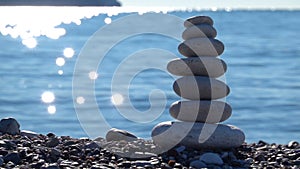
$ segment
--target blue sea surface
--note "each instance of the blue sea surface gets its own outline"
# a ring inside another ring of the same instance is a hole
[[[261,139],[269,142],[286,143],[291,140],[300,140],[300,36],[299,32],[300,22],[300,11],[194,11],[190,12],[171,12],[167,14],[178,16],[183,19],[196,15],[208,15],[214,19],[214,26],[218,32],[217,38],[225,44],[225,50],[221,57],[229,66],[225,76],[226,82],[231,87],[231,92],[226,100],[233,108],[232,117],[223,123],[236,125],[246,133],[246,142],[256,142]],[[22,44],[21,37],[13,38],[9,36],[0,35],[0,117],[14,117],[21,123],[21,129],[31,130],[40,133],[54,132],[58,135],[69,135],[75,137],[84,137],[92,135],[104,136],[106,133],[86,133],[80,125],[97,126],[100,122],[89,116],[89,123],[81,124],[73,104],[83,103],[92,98],[78,98],[72,96],[72,82],[74,69],[79,55],[88,39],[98,30],[107,24],[103,21],[109,17],[113,22],[131,13],[123,13],[114,16],[109,16],[102,14],[91,18],[82,19],[80,24],[62,24],[56,27],[65,29],[66,33],[58,39],[51,39],[44,36],[36,37],[38,45],[32,49]],[[166,70],[146,69],[136,74],[132,79],[128,88],[131,103],[138,111],[145,111],[150,108],[149,95],[152,90],[158,89],[164,92],[167,102],[164,112],[152,121],[145,123],[135,122],[122,116],[115,106],[123,103],[123,98],[119,95],[112,99],[111,85],[114,74],[119,65],[129,56],[136,52],[146,49],[162,49],[181,57],[177,50],[180,41],[171,38],[153,34],[143,34],[122,40],[111,49],[99,65],[94,74],[90,74],[90,78],[94,78],[95,90],[95,98],[99,108],[107,123],[112,127],[128,130],[140,137],[149,138],[153,127],[161,121],[173,120],[168,112],[168,106],[181,98],[173,92],[172,86],[174,79]],[[46,90],[54,94],[55,100],[51,103],[51,97],[43,101],[42,96]],[[63,51],[67,48],[74,49],[75,55],[70,57],[63,56]],[[160,64],[164,54],[162,56],[144,57]],[[55,61],[59,57],[63,58],[66,62],[61,66]],[[138,60],[132,65],[128,65],[128,71],[140,64]],[[95,107],[91,107],[88,111],[95,111]],[[100,47],[104,44],[99,43],[95,47]],[[108,42],[111,37],[104,37]],[[158,98],[157,102],[164,102]],[[123,72],[125,76],[129,72]]]

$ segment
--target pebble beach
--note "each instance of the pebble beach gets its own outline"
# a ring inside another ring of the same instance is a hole
[[[188,148],[182,145],[178,145],[168,151],[158,154],[160,147],[154,144],[151,140],[137,139],[129,141],[121,140],[112,140],[108,141],[104,138],[99,137],[93,140],[86,138],[73,138],[69,136],[57,136],[53,133],[49,133],[45,135],[23,130],[20,130],[20,125],[14,118],[6,118],[1,120],[0,125],[0,164],[1,168],[41,168],[45,169],[68,168],[141,168],[161,168],[165,169],[174,168],[212,168],[216,169],[253,168],[300,168],[300,147],[298,141],[292,141],[285,145],[260,141],[256,143],[243,143],[239,148],[207,150],[203,149],[199,150]]]

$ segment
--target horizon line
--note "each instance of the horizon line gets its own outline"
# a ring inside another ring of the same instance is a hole
[[[174,7],[158,6],[153,6],[149,7],[145,6],[87,6],[65,5],[67,6],[62,5],[56,6],[52,5],[46,6],[48,5],[42,5],[40,6],[36,5],[30,6],[32,5],[22,5],[16,6],[10,5],[8,6],[4,5],[0,5],[0,8],[6,7],[9,8],[13,8],[18,7],[23,8],[27,8],[31,7],[36,8],[55,7],[62,8],[60,7],[73,8],[77,8],[75,7],[84,8],[89,8],[110,9],[126,9],[132,12],[147,11],[151,12],[151,11],[155,12],[160,11],[207,11],[229,11],[246,10],[267,10],[271,11],[276,10],[280,11],[281,10],[289,10],[296,11],[300,10],[300,7],[191,7],[193,8],[186,7],[182,7],[178,6]]]

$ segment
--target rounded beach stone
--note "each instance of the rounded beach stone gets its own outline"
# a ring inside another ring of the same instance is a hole
[[[166,149],[179,144],[195,149],[226,149],[238,147],[244,142],[245,138],[243,131],[236,127],[231,125],[217,124],[198,123],[188,122],[174,122],[168,121],[159,124],[154,127],[151,134],[153,139],[154,143],[161,147],[162,149]]]
[[[185,41],[186,40],[198,37],[199,38],[215,38],[217,36],[217,32],[215,28],[213,26],[206,24],[201,24],[199,25],[195,25],[188,28],[182,33],[182,37]]]
[[[176,80],[173,85],[173,89],[177,95],[178,95],[186,99],[195,100],[206,100],[219,99],[225,97],[229,94],[230,90],[228,86],[223,82],[212,78],[201,76],[185,76]]]
[[[109,130],[106,135],[106,140],[109,141],[120,141],[122,140],[130,142],[128,141],[134,141],[138,139],[135,135],[127,131],[114,128],[113,128]]]
[[[222,60],[215,57],[192,57],[188,58],[181,58],[175,59],[170,61],[167,66],[167,70],[171,73],[178,76],[199,76],[218,77],[222,76],[226,71],[227,67],[226,63]]]
[[[186,27],[190,27],[194,25],[203,24],[213,25],[214,21],[213,23],[212,17],[211,19],[209,16],[194,16],[189,18],[184,22],[184,26]]]
[[[169,111],[171,116],[178,120],[190,122],[195,122],[216,123],[224,121],[228,119],[231,115],[232,109],[230,105],[224,102],[218,101],[201,100],[199,101],[178,101],[173,103],[170,107]]]
[[[25,136],[31,138],[40,136],[39,135],[39,134],[32,131],[25,130],[21,130],[20,135]]]
[[[220,41],[216,39],[208,38],[192,38],[194,39],[190,39],[186,40],[183,42],[178,46],[178,51],[183,55],[187,57],[191,57],[210,56],[218,56],[222,54],[224,50],[224,44]]]
[[[0,132],[9,134],[13,135],[20,134],[20,126],[16,119],[12,118],[3,118],[5,119],[1,119],[0,124]]]
[[[202,161],[207,164],[219,165],[223,165],[224,163],[222,159],[218,154],[214,153],[205,153],[202,155],[201,156],[199,160]]]

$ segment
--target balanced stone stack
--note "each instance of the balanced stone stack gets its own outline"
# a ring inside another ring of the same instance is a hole
[[[178,47],[179,52],[187,58],[181,58],[175,59],[169,62],[167,68],[170,73],[181,77],[174,82],[173,87],[175,93],[185,99],[172,104],[169,110],[172,117],[178,121],[170,122],[163,122],[154,127],[152,131],[152,137],[154,142],[163,148],[168,149],[178,144],[197,149],[224,149],[238,147],[245,141],[245,134],[238,128],[232,125],[218,124],[228,119],[231,115],[232,110],[230,105],[220,100],[228,95],[230,91],[229,87],[223,82],[215,78],[221,77],[227,71],[227,66],[225,62],[217,57],[224,52],[224,46],[222,42],[216,39],[217,32],[213,26],[213,21],[210,17],[204,16],[197,16],[188,19],[183,23],[186,28],[181,37],[185,40]]]

